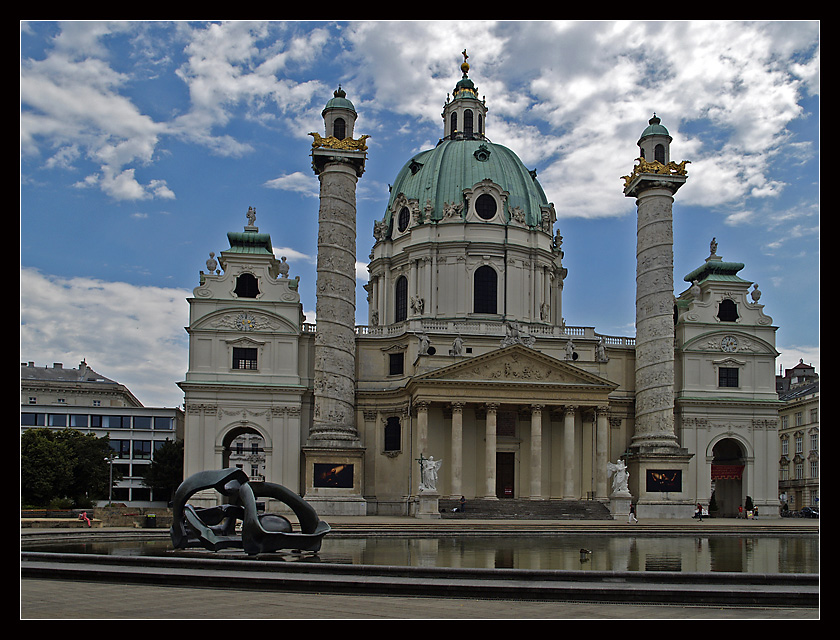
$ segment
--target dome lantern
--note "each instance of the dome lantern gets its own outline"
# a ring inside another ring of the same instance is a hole
[[[443,139],[447,140],[456,139],[483,139],[485,135],[485,122],[487,110],[483,100],[479,100],[477,89],[468,75],[470,67],[466,50],[462,52],[464,60],[460,66],[462,77],[456,84],[452,94],[452,100],[447,100],[442,115],[444,122],[444,132]]]

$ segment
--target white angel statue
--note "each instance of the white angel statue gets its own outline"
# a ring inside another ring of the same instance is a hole
[[[629,475],[625,462],[620,460],[615,464],[608,462],[607,466],[608,470],[608,474],[612,476],[612,489],[613,493],[628,493],[629,491],[628,485]]]

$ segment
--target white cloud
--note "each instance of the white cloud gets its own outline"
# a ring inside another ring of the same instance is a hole
[[[74,367],[83,359],[97,372],[127,386],[146,406],[178,406],[184,397],[175,383],[183,379],[187,369],[188,338],[184,329],[189,313],[186,299],[191,292],[185,290],[135,286],[125,283],[83,278],[61,278],[46,275],[36,270],[24,268],[21,272],[21,361],[31,361],[42,364],[61,362]]]
[[[368,263],[356,261],[355,265],[355,269],[356,279],[362,281],[367,282],[369,277],[368,268]]]
[[[273,247],[273,251],[276,256],[285,257],[290,261],[297,261],[295,260],[303,261],[314,264],[316,260],[315,256],[309,255],[289,247]]]
[[[298,171],[290,174],[280,176],[266,182],[264,186],[268,188],[289,191],[315,198],[319,197],[319,189],[318,182],[310,175]]]

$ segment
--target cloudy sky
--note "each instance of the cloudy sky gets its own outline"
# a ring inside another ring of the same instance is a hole
[[[557,211],[569,273],[564,290],[565,322],[611,335],[634,336],[635,205],[621,190],[638,154],[635,142],[655,111],[672,135],[672,160],[690,160],[689,178],[675,200],[675,294],[688,288],[682,277],[704,262],[713,236],[723,259],[746,264],[739,276],[759,284],[765,309],[777,329],[778,366],[793,367],[801,358],[819,368],[819,22],[810,22],[248,22],[75,22],[21,22],[20,147],[21,362],[74,367],[84,358],[97,372],[127,385],[148,406],[179,406],[187,359],[188,302],[209,252],[227,249],[226,232],[242,230],[248,206],[257,208],[257,224],[300,278],[304,312],[313,320],[318,182],[310,168],[310,131],[324,132],[320,111],[340,84],[359,113],[355,135],[370,134],[367,167],[358,187],[358,323],[366,323],[364,285],[374,220],[383,218],[389,185],[412,154],[433,146],[442,134],[441,107],[460,76],[461,51],[468,50],[471,76],[488,105],[487,137],[514,150],[537,175]]]

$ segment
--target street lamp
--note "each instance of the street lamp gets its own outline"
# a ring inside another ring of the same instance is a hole
[[[112,452],[108,457],[103,460],[109,463],[109,507],[112,502],[113,478],[113,465],[114,455]]]

